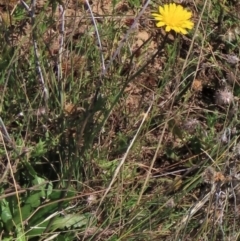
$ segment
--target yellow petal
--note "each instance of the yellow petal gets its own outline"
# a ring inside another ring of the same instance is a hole
[[[165,25],[165,23],[163,22],[159,22],[155,25],[158,27],[161,27]]]
[[[164,8],[160,6],[159,7],[159,13],[162,14],[164,13]]]
[[[170,26],[166,26],[166,27],[165,31],[168,32],[172,29],[171,28]]]
[[[177,9],[177,5],[174,3],[170,5],[171,7],[171,11],[174,13]]]
[[[192,13],[187,11],[185,14],[185,18],[188,19],[190,19],[192,17]]]
[[[184,28],[192,29],[194,25],[192,22],[188,21],[186,22],[181,26]]]
[[[178,27],[174,27],[172,28],[175,32],[180,33],[180,28]]]
[[[167,5],[164,5],[164,15],[168,15],[169,13],[169,5],[165,4]]]
[[[154,20],[159,21],[163,21],[163,17],[159,16],[154,18],[156,19]]]
[[[183,34],[187,34],[187,31],[185,29],[181,28],[180,29],[179,33],[180,32]]]
[[[162,16],[160,15],[156,13],[155,13],[150,14],[154,17],[157,17]]]

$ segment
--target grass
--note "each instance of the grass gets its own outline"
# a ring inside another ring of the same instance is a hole
[[[239,91],[239,14],[237,1],[195,0],[181,3],[193,12],[195,28],[184,36],[173,33],[166,34],[163,29],[157,29],[150,13],[166,1],[154,1],[143,5],[141,0],[96,2],[80,1],[39,1],[35,6],[33,1],[13,1],[0,1],[2,21],[0,35],[0,87],[1,91],[0,112],[0,211],[0,240],[196,240],[239,240],[239,189],[238,185],[239,147],[238,95]]]

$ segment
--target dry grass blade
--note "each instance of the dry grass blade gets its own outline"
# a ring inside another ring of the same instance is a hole
[[[186,227],[188,223],[191,219],[198,211],[202,209],[205,204],[210,200],[215,193],[216,191],[216,186],[215,183],[212,187],[211,191],[205,195],[202,199],[192,206],[187,213],[182,219],[177,226],[177,230],[175,238],[175,240],[178,240],[179,238],[180,233],[182,230],[183,232]]]
[[[140,240],[189,240],[236,240],[239,235],[240,196],[239,187],[240,158],[239,129],[239,103],[240,86],[239,69],[240,35],[238,18],[240,6],[236,0],[226,1],[209,0],[167,1],[115,0],[90,1],[34,0],[0,1],[0,12],[2,19],[0,26],[0,116],[0,227],[5,231],[0,234],[2,240],[31,240],[127,240],[131,241]]]

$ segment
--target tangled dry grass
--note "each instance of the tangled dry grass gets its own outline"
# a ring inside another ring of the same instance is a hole
[[[4,1],[0,2],[1,23],[0,44],[0,89],[1,93],[0,120],[1,139],[0,180],[1,240],[238,240],[239,234],[239,117],[239,16],[239,2],[232,0],[225,1],[205,0],[174,1],[192,11],[195,29],[184,36],[158,29],[150,17],[156,7],[167,2],[115,1],[106,0],[98,1]]]

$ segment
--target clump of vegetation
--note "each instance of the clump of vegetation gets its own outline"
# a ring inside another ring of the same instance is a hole
[[[152,1],[128,0],[104,1],[14,0],[8,1],[0,0],[1,29],[0,34],[0,89],[1,93],[0,112],[0,240],[12,240],[188,240],[239,240],[239,234],[239,146],[238,96],[240,91],[239,68],[239,16],[240,4],[234,0],[216,1],[193,0],[183,1]]]

